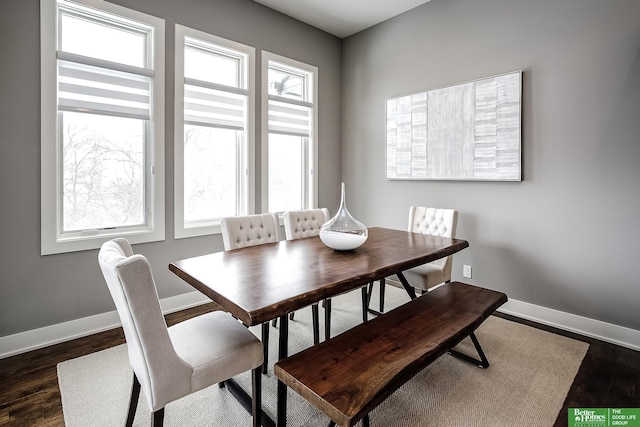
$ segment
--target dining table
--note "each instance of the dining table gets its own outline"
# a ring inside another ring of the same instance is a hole
[[[248,326],[261,325],[268,328],[269,321],[278,318],[280,331],[278,349],[278,360],[288,357],[288,314],[318,302],[352,290],[364,287],[377,280],[396,275],[411,298],[415,298],[415,293],[404,277],[403,271],[453,254],[469,246],[467,240],[429,235],[379,227],[368,228],[368,237],[364,244],[354,250],[340,251],[327,247],[318,236],[259,245],[187,258],[169,264],[170,270],[232,315]],[[277,424],[263,413],[263,425],[284,427],[286,423],[287,386],[278,381],[277,390]],[[229,388],[246,408],[250,397],[232,380]]]

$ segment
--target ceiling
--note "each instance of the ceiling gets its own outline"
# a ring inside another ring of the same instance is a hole
[[[431,0],[254,0],[266,6],[339,37],[344,38],[370,27],[425,3]]]

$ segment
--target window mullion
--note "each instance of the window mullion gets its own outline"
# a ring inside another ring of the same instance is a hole
[[[308,144],[309,138],[302,138],[301,162],[302,164],[302,191],[301,198],[304,210],[309,208],[308,202],[309,198],[308,198],[309,170]]]
[[[98,58],[94,58],[78,54],[61,51],[57,51],[57,58],[61,60],[110,70],[142,76],[150,77],[154,77],[154,71],[151,69],[138,67],[126,64],[119,63]]]
[[[313,108],[314,104],[312,102],[301,100],[294,99],[282,96],[271,94],[269,94],[268,97],[269,100],[295,105],[309,108]]]
[[[193,78],[184,77],[184,85],[190,85],[197,86],[210,89],[242,95],[248,96],[248,90],[244,88],[231,86],[204,81]]]

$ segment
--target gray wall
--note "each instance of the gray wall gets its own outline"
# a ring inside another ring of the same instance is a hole
[[[0,5],[0,147],[0,198],[2,202],[0,227],[2,270],[0,282],[0,337],[114,310],[112,302],[97,265],[97,250],[40,257],[40,82],[39,59],[39,0],[1,0]],[[167,51],[166,80],[166,241],[138,246],[134,249],[148,256],[155,273],[161,299],[190,291],[190,287],[167,270],[168,263],[173,260],[223,249],[220,236],[173,240],[173,106],[173,72],[174,24],[177,23],[256,47],[258,71],[262,49],[319,67],[320,90],[319,103],[319,204],[335,211],[338,205],[340,177],[341,76],[341,40],[248,0],[114,0],[119,4],[165,19]],[[260,108],[257,104],[256,166],[260,167]],[[261,189],[258,169],[256,189]],[[256,198],[256,206],[260,206],[260,192]]]
[[[223,248],[219,236],[173,240],[173,125],[173,65],[173,24],[178,23],[254,46],[259,54],[264,49],[320,67],[320,205],[336,210],[341,172],[346,184],[349,210],[365,224],[405,229],[409,205],[451,206],[460,210],[458,236],[470,240],[471,247],[454,257],[454,279],[460,279],[462,263],[474,266],[472,283],[506,291],[511,298],[640,330],[637,308],[640,298],[640,284],[636,274],[640,221],[640,26],[640,3],[636,0],[437,0],[342,41],[270,10],[250,0],[116,0],[121,4],[167,20],[166,241],[135,247],[151,259],[162,298],[192,290],[166,270],[169,261]],[[113,306],[96,264],[96,250],[40,257],[40,147],[39,0],[1,0],[0,5],[0,188],[3,273],[0,280],[0,337],[113,310]],[[385,181],[385,100],[390,97],[454,84],[519,69],[523,69],[523,183]],[[257,131],[257,159],[260,154],[260,135]]]
[[[458,236],[470,241],[470,247],[454,257],[454,279],[460,280],[463,263],[474,266],[471,282],[506,292],[510,298],[639,330],[640,281],[638,277],[640,230],[640,19],[640,2],[636,0],[434,0],[424,5],[345,40],[343,48],[343,172],[350,211],[366,224],[405,229],[410,205],[453,207],[459,209]],[[516,70],[523,70],[523,182],[515,183],[420,181],[385,181],[385,99],[396,96],[455,84]]]

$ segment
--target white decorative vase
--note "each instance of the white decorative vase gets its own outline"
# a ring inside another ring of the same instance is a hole
[[[335,250],[343,251],[355,249],[363,244],[368,239],[368,231],[366,226],[353,218],[346,208],[345,197],[345,185],[342,183],[341,203],[338,211],[334,217],[323,225],[320,230],[319,237],[325,245]]]

